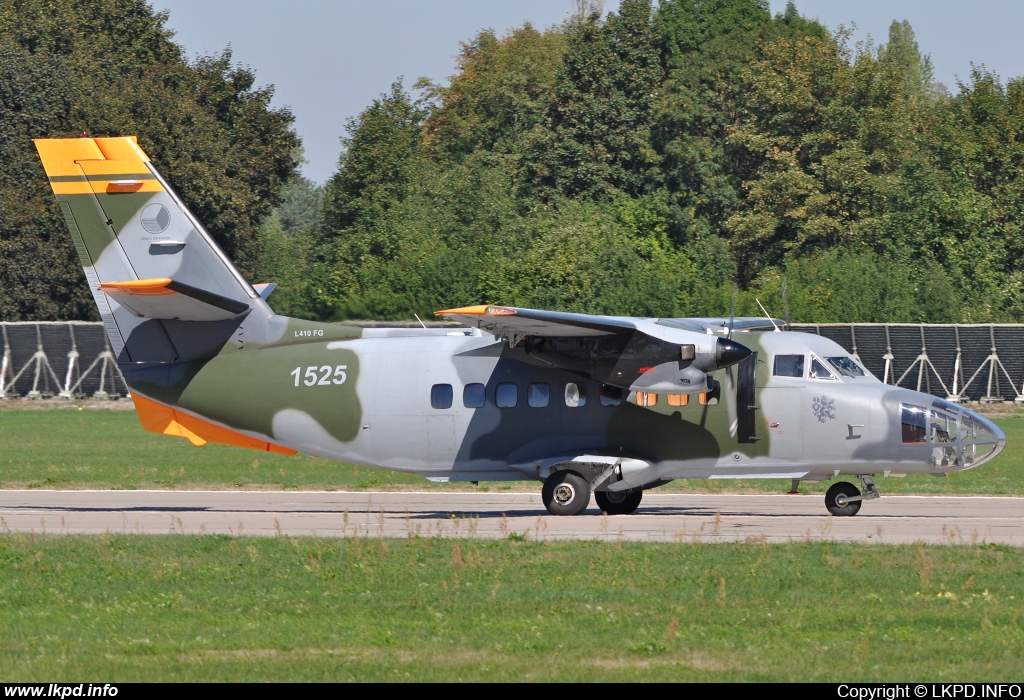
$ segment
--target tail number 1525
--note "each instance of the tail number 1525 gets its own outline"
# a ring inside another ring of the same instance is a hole
[[[290,373],[294,378],[294,386],[299,387],[301,378],[302,384],[308,386],[320,386],[341,385],[347,380],[346,365],[329,366],[325,365],[320,367],[312,366],[304,368],[298,366]]]

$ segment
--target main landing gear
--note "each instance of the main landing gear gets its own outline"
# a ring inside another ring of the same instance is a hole
[[[597,504],[603,512],[609,515],[625,515],[633,513],[640,505],[643,494],[642,488],[625,491],[597,491],[594,495]]]
[[[863,488],[863,494],[854,484],[847,482],[837,482],[830,487],[825,496],[825,504],[828,511],[835,516],[854,516],[859,512],[862,502],[880,497],[876,487],[871,476],[861,474],[860,478]]]
[[[545,480],[542,491],[542,500],[549,512],[555,515],[576,515],[583,512],[589,504],[591,493],[590,484],[583,476],[573,471],[561,470],[553,473]]]
[[[577,472],[568,470],[561,470],[553,473],[545,480],[542,492],[542,500],[549,512],[555,515],[576,515],[582,513],[590,504],[591,486],[588,480]],[[624,515],[633,513],[639,506],[644,492],[638,488],[624,491],[598,491],[593,494],[597,504],[604,513],[611,515]]]

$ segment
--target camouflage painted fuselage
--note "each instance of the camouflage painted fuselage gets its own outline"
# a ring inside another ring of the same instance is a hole
[[[931,406],[936,398],[883,384],[871,376],[822,380],[772,376],[770,358],[777,354],[813,353],[821,357],[847,354],[840,346],[822,337],[797,333],[748,333],[741,340],[755,352],[730,378],[730,369],[715,373],[723,392],[716,403],[701,403],[696,396],[685,405],[670,405],[663,395],[653,406],[636,405],[636,394],[623,394],[619,405],[602,405],[600,384],[533,359],[525,350],[468,331],[401,329],[367,329],[275,318],[283,332],[267,344],[228,348],[207,360],[147,367],[124,366],[132,390],[230,428],[304,453],[451,480],[544,479],[554,466],[582,455],[624,456],[652,464],[647,482],[679,478],[830,478],[836,474],[944,472],[978,464],[982,454],[970,461],[962,453],[970,438],[941,447],[958,450],[955,461],[935,459],[936,446],[928,443],[904,444],[901,427],[901,405]],[[451,385],[454,398],[449,408],[432,408],[431,391],[435,385]],[[462,400],[466,385],[483,384],[485,405],[471,409]],[[516,406],[499,407],[495,399],[498,384],[516,385]],[[531,406],[527,395],[531,384],[547,385],[549,398],[545,406]],[[582,406],[566,405],[565,385],[574,383],[587,398]],[[946,406],[986,426],[988,421],[968,411]],[[338,366],[344,367],[345,381],[335,383]]]

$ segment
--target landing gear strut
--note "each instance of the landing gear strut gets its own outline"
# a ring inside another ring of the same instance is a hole
[[[590,483],[582,476],[575,472],[567,470],[561,470],[553,473],[545,480],[542,491],[542,501],[549,512],[555,515],[576,515],[583,512],[589,504],[591,495]]]
[[[846,482],[837,482],[828,489],[825,498],[826,509],[834,516],[854,516],[859,512],[862,501],[881,497],[870,475],[859,475],[863,488],[863,493],[853,484]]]
[[[624,515],[633,513],[640,505],[644,491],[640,489],[623,491],[598,491],[594,494],[597,505],[603,512],[609,515]]]

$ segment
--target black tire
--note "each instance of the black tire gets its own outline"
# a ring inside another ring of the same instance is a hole
[[[644,491],[640,489],[624,491],[598,491],[594,494],[597,506],[607,515],[625,515],[633,513],[640,505]]]
[[[843,516],[847,517],[856,515],[860,510],[862,502],[858,501],[849,502],[842,506],[837,505],[837,498],[841,495],[847,498],[861,495],[860,491],[854,484],[847,482],[837,482],[830,487],[827,492],[825,498],[826,509],[834,516]]]
[[[545,481],[542,491],[542,499],[547,510],[554,515],[576,515],[581,513],[589,506],[591,495],[590,485],[587,480],[576,472],[563,470],[554,473]]]

